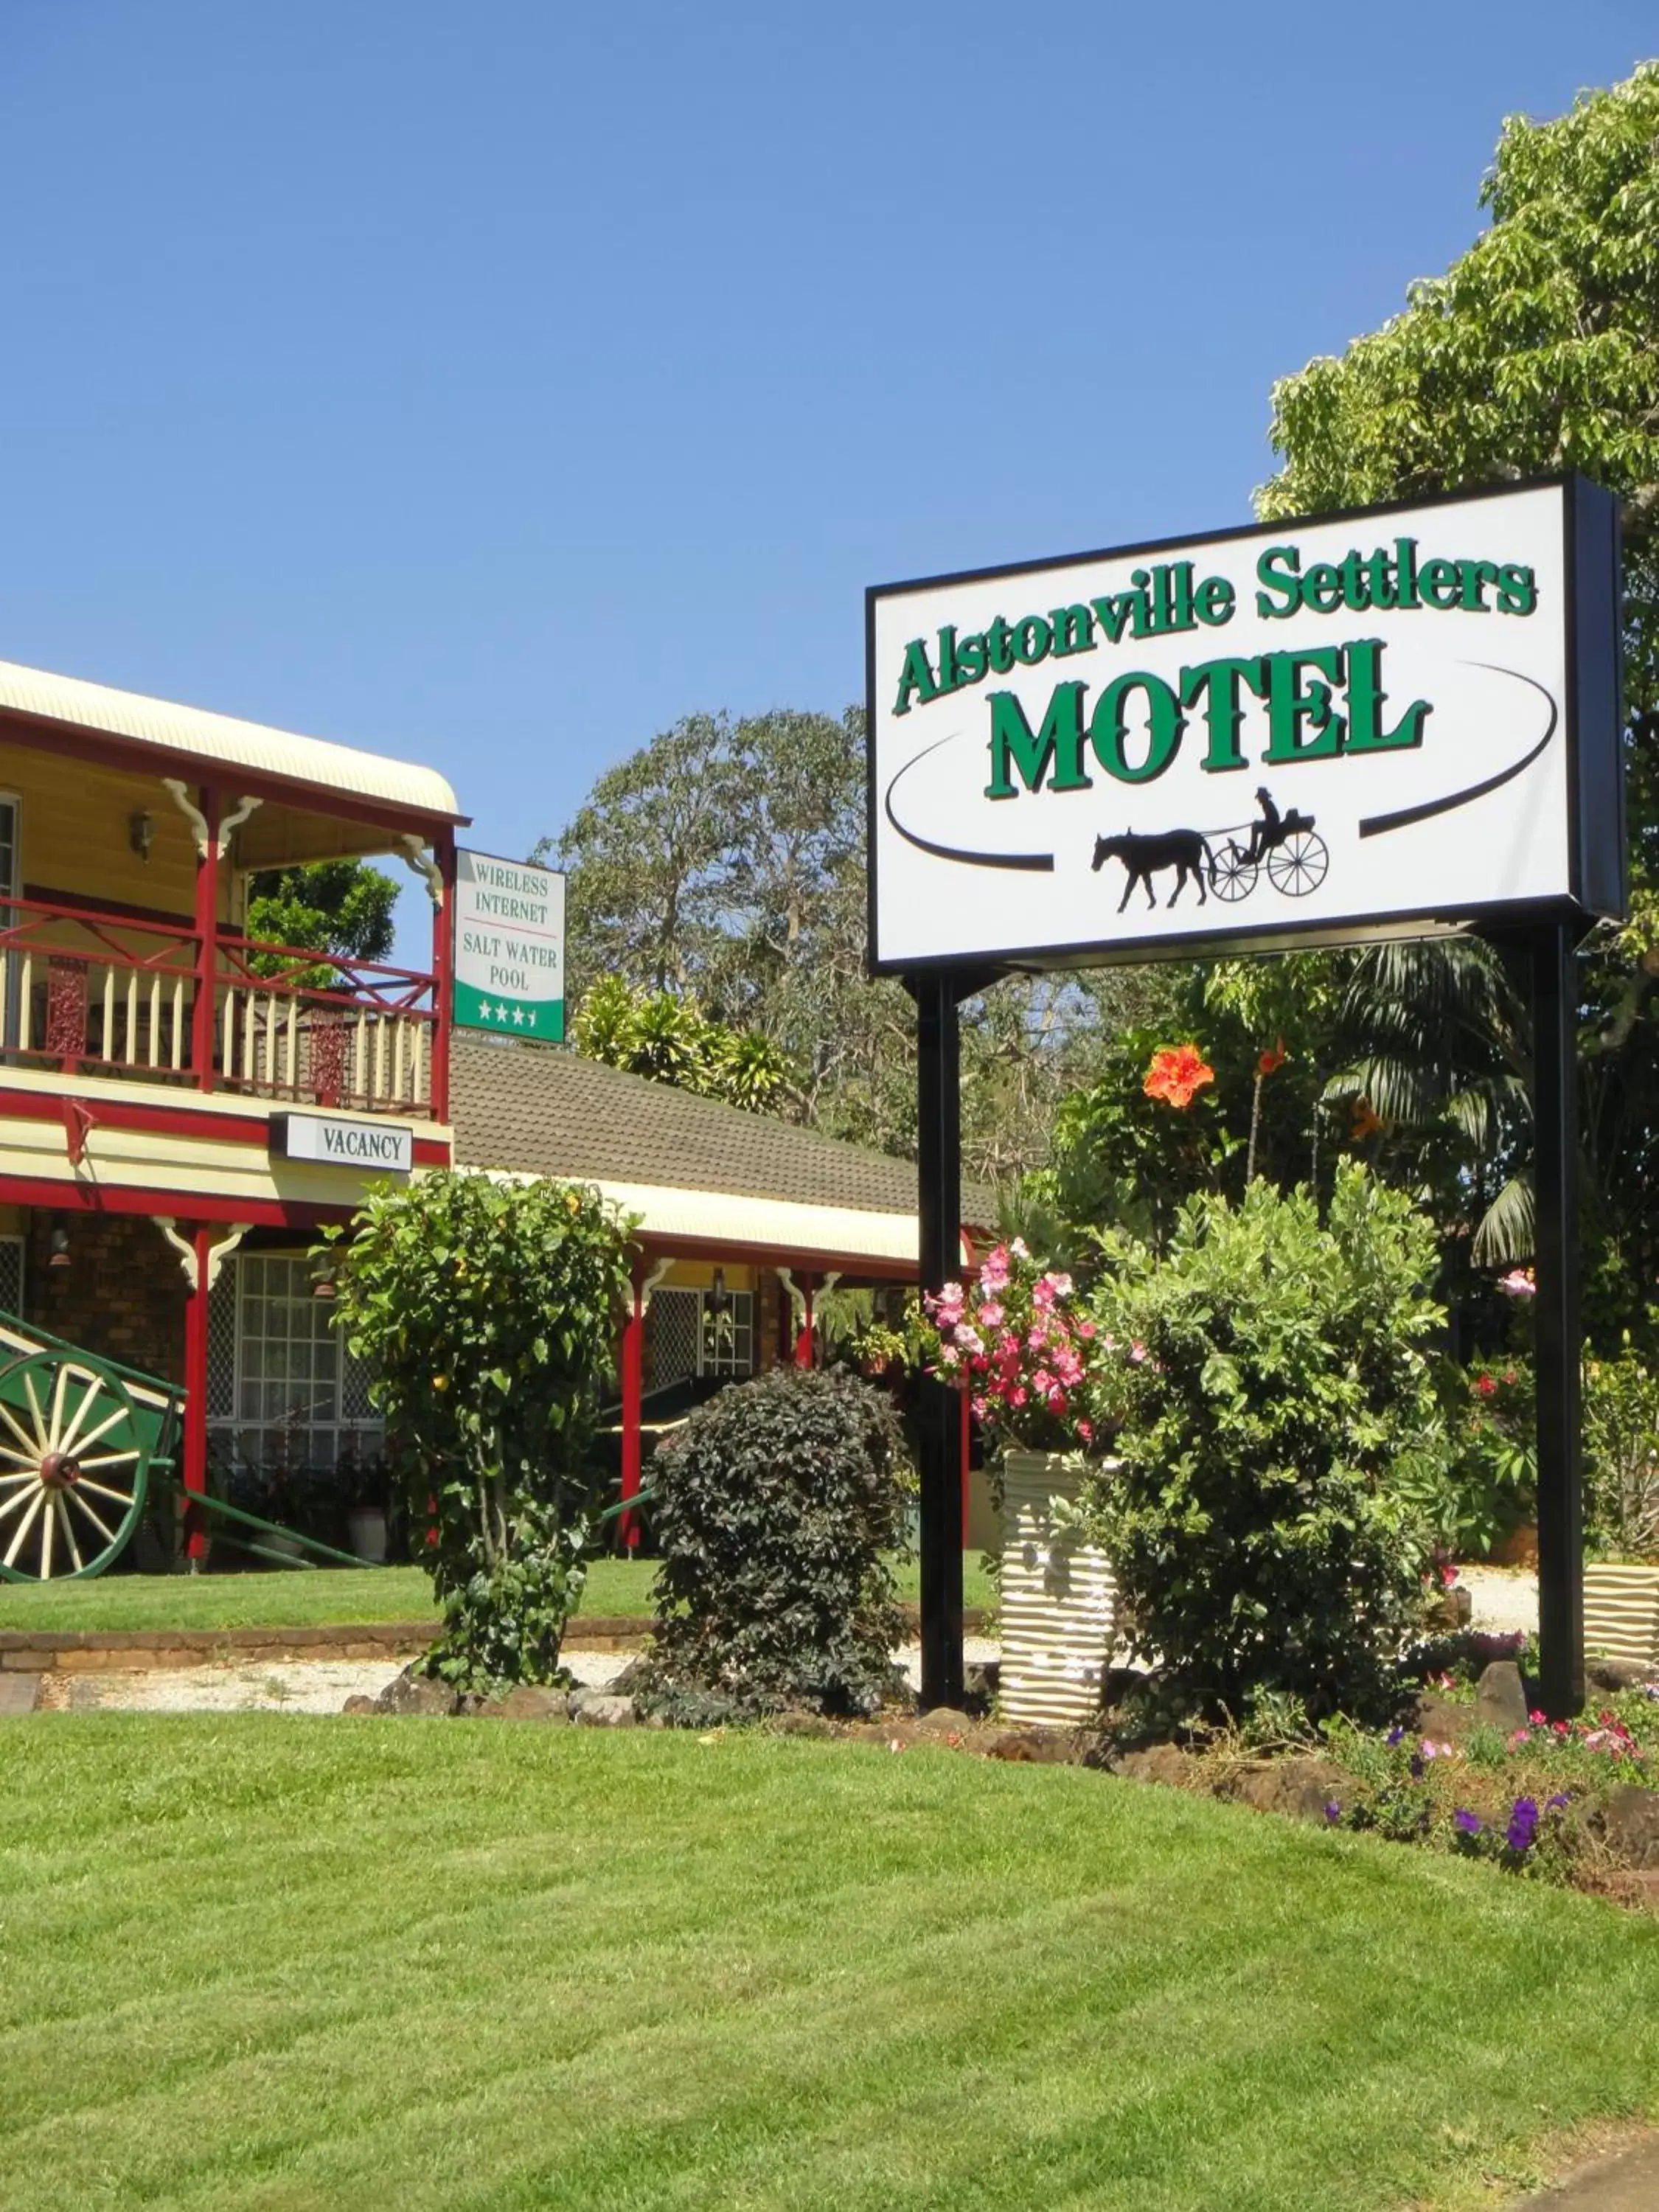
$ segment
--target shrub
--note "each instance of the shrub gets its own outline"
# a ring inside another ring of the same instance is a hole
[[[371,1395],[386,1420],[388,1460],[406,1506],[412,1549],[432,1576],[445,1626],[426,1660],[428,1670],[462,1687],[556,1680],[563,1626],[580,1595],[606,1486],[588,1451],[595,1389],[609,1371],[630,1280],[629,1232],[591,1190],[551,1182],[504,1186],[478,1174],[444,1171],[401,1188],[375,1189],[334,1251],[337,1315],[353,1353],[372,1367]]]
[[[1443,1316],[1420,1288],[1435,1269],[1434,1233],[1404,1199],[1351,1167],[1338,1173],[1326,1228],[1305,1190],[1284,1197],[1258,1181],[1236,1211],[1214,1196],[1187,1201],[1163,1259],[1124,1239],[1108,1240],[1109,1267],[1093,1298],[1102,1334],[1145,1349],[1143,1358],[1101,1367],[1102,1420],[1118,1424],[1119,1462],[1091,1478],[1084,1503],[1111,1559],[1140,1652],[1155,1656],[1191,1696],[1243,1714],[1263,1692],[1298,1696],[1312,1715],[1381,1708],[1389,1696],[1388,1669],[1418,1624],[1429,1533],[1403,1492],[1436,1478],[1448,1449],[1425,1342]]]
[[[1592,1541],[1602,1552],[1647,1559],[1659,1554],[1659,1376],[1631,1352],[1627,1338],[1621,1356],[1614,1361],[1587,1361],[1583,1374],[1587,1521]]]
[[[872,1711],[889,1687],[891,1649],[902,1625],[883,1555],[900,1540],[902,1517],[902,1436],[887,1398],[851,1374],[781,1368],[726,1391],[696,1412],[653,1461],[653,1523],[663,1555],[655,1583],[658,1628],[647,1672],[646,1705],[674,1718],[750,1717],[802,1702],[836,1714]]]

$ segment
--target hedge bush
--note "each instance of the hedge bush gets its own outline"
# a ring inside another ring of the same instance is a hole
[[[653,1526],[663,1554],[654,1587],[658,1620],[642,1696],[647,1708],[689,1723],[757,1717],[795,1704],[843,1715],[873,1711],[887,1690],[902,1619],[884,1558],[902,1534],[902,1435],[887,1397],[851,1374],[780,1368],[726,1391],[696,1412],[653,1461]]]
[[[1214,1196],[1189,1200],[1163,1258],[1119,1237],[1093,1303],[1103,1338],[1133,1352],[1102,1368],[1103,1419],[1115,1423],[1117,1464],[1092,1479],[1085,1500],[1128,1606],[1138,1649],[1157,1659],[1192,1700],[1243,1714],[1263,1692],[1294,1693],[1316,1717],[1340,1709],[1360,1716],[1388,1703],[1390,1665],[1418,1628],[1431,1534],[1410,1499],[1443,1475],[1449,1448],[1428,1346],[1443,1316],[1422,1289],[1436,1267],[1435,1233],[1406,1199],[1352,1168],[1340,1172],[1323,1227],[1312,1197],[1255,1182],[1237,1210]]]

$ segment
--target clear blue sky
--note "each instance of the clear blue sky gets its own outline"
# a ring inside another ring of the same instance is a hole
[[[862,686],[862,587],[870,581],[1241,521],[1264,474],[1269,382],[1376,324],[1475,234],[1477,186],[1506,112],[1552,115],[1659,48],[1653,0],[1455,0],[1394,12],[1197,3],[1014,9],[966,0],[555,4],[555,0],[0,0],[5,496],[0,509],[0,654],[434,763],[452,777],[483,848],[516,855],[564,822],[598,771],[691,709],[843,707]]]

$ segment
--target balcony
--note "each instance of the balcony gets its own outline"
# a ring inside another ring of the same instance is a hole
[[[0,905],[0,1065],[208,1089],[341,1110],[431,1118],[434,1049],[441,1050],[434,977],[428,973],[265,944],[220,931],[211,940],[211,1018],[198,1021],[205,982],[201,937],[174,927],[19,897]]]

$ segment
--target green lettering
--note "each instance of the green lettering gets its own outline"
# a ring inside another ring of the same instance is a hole
[[[958,684],[964,685],[976,683],[983,678],[988,671],[988,650],[984,634],[975,633],[958,640],[956,649],[957,666]]]
[[[1310,568],[1305,575],[1303,594],[1304,604],[1319,613],[1333,612],[1343,601],[1343,582],[1338,569],[1328,562],[1318,562]]]
[[[1079,604],[1050,611],[1054,657],[1065,657],[1073,653],[1094,649],[1093,621],[1088,606]]]
[[[1431,558],[1422,565],[1419,581],[1423,598],[1430,606],[1440,611],[1447,611],[1457,606],[1462,587],[1456,563],[1447,559]]]
[[[1346,647],[1348,726],[1345,750],[1352,753],[1412,749],[1422,744],[1424,724],[1431,708],[1430,702],[1419,699],[1407,708],[1392,732],[1383,728],[1380,712],[1387,695],[1382,685],[1380,663],[1384,647],[1382,640],[1352,641]]]
[[[1498,578],[1498,612],[1524,617],[1532,614],[1537,606],[1538,599],[1534,571],[1529,567],[1511,563],[1502,566]]]
[[[1230,621],[1235,609],[1236,597],[1234,586],[1226,577],[1212,575],[1203,580],[1198,586],[1194,597],[1194,610],[1200,622],[1207,626],[1220,626]]]
[[[1295,546],[1278,546],[1267,549],[1259,558],[1256,568],[1257,581],[1265,587],[1255,595],[1258,616],[1268,619],[1287,618],[1296,612],[1301,599],[1300,554]],[[1273,605],[1268,593],[1282,593],[1286,602],[1283,606]]]
[[[1341,715],[1334,713],[1331,686],[1342,682],[1344,653],[1339,646],[1266,655],[1270,742],[1263,760],[1274,767],[1339,756],[1346,724]],[[1305,690],[1302,685],[1303,671],[1317,672]],[[1302,733],[1304,723],[1310,733],[1305,739]]]
[[[1462,560],[1457,563],[1462,581],[1461,607],[1465,611],[1488,612],[1484,596],[1486,586],[1498,583],[1500,572],[1497,564],[1486,561]]]
[[[1246,687],[1259,699],[1265,696],[1267,678],[1261,658],[1219,659],[1182,669],[1180,674],[1180,703],[1184,709],[1195,707],[1203,697],[1208,729],[1208,749],[1201,765],[1206,771],[1218,772],[1243,768],[1249,765],[1239,746],[1238,734],[1243,714],[1241,693]]]
[[[1010,771],[1016,769],[1027,790],[1038,791],[1051,765],[1050,787],[1056,791],[1089,789],[1092,782],[1082,769],[1082,697],[1088,686],[1077,681],[1055,686],[1040,730],[1033,733],[1018,696],[1007,691],[987,695],[991,714],[992,781],[985,787],[985,796],[994,800],[1018,796]]]
[[[1036,665],[1048,656],[1052,646],[1053,635],[1049,624],[1042,618],[1035,616],[1024,618],[1018,624],[1013,634],[1015,656],[1019,662],[1027,665]]]
[[[1000,674],[1011,673],[1014,665],[1012,648],[1012,634],[1000,615],[993,619],[985,634],[992,671]]]
[[[1102,693],[1090,723],[1090,741],[1103,768],[1117,781],[1137,784],[1152,781],[1166,770],[1176,750],[1184,725],[1176,696],[1164,680],[1151,673],[1127,672],[1115,678]],[[1138,689],[1146,695],[1149,735],[1148,756],[1139,768],[1129,765],[1125,750],[1127,735],[1126,706],[1128,695]]]
[[[907,646],[894,713],[896,717],[908,713],[913,695],[918,698],[921,703],[928,703],[939,696],[939,688],[927,657],[925,641],[918,638]]]

